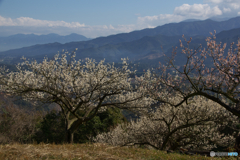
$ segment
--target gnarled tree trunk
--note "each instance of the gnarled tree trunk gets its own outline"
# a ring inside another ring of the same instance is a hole
[[[66,125],[65,132],[65,140],[67,143],[71,143],[71,145],[74,141],[74,133],[79,127],[82,123],[82,120],[78,119],[76,121],[76,119],[74,120],[65,120]]]

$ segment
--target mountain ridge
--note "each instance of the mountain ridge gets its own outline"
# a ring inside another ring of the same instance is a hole
[[[147,29],[114,35],[112,35],[105,37],[99,37],[91,40],[78,42],[71,42],[63,44],[59,43],[40,44],[28,47],[2,52],[0,52],[0,59],[5,59],[10,56],[11,62],[17,62],[19,58],[23,56],[36,59],[38,60],[42,60],[44,56],[48,56],[50,58],[63,49],[70,51],[75,50],[73,49],[78,48],[76,58],[79,59],[79,58],[83,59],[87,57],[95,59],[98,61],[105,58],[107,62],[116,61],[114,62],[119,62],[121,58],[128,57],[132,60],[137,62],[141,61],[151,63],[150,60],[155,61],[161,61],[163,51],[166,54],[170,54],[172,50],[172,47],[179,45],[179,39],[181,39],[183,29],[185,30],[190,27],[185,35],[186,38],[194,37],[191,46],[192,47],[196,47],[202,44],[206,44],[205,40],[207,36],[210,36],[209,31],[210,33],[209,25],[213,28],[218,27],[218,29],[221,28],[222,32],[217,32],[217,40],[221,40],[229,42],[229,40],[236,41],[236,39],[240,34],[240,17],[236,17],[226,21],[218,22],[209,19],[204,21],[184,22],[177,23],[160,26],[153,29]],[[157,34],[166,30],[166,26],[168,27],[169,31],[164,34]],[[171,30],[180,33],[178,34],[168,34]],[[199,26],[198,30],[194,33],[195,26]],[[199,33],[200,30],[204,31],[204,35]],[[182,29],[178,27],[182,25]],[[228,30],[228,28],[232,28],[233,29]],[[208,31],[208,35],[206,36],[207,31]],[[237,25],[237,29],[235,28]],[[162,26],[162,30],[160,30]]]
[[[4,50],[15,49],[30,46],[37,44],[44,44],[57,42],[62,43],[64,43],[76,41],[86,41],[91,39],[84,36],[73,33],[69,35],[63,36],[53,33],[49,33],[51,34],[44,35],[26,34],[18,34],[12,35],[5,37],[0,37],[0,51],[6,51]]]

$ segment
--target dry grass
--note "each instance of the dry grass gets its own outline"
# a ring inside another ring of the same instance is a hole
[[[139,160],[187,160],[193,159],[198,160],[203,160],[218,159],[220,158],[215,158],[199,156],[193,156],[176,154],[167,154],[166,152],[162,151],[151,150],[138,148],[116,147],[106,145],[106,144],[95,143],[93,144],[64,144],[60,145],[50,144],[14,144],[0,145],[0,159],[3,160],[47,160],[51,159],[70,160],[86,160],[90,159],[97,160],[122,160],[126,159]],[[234,157],[221,158],[224,159],[237,159]]]

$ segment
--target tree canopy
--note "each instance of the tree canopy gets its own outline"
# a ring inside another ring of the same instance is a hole
[[[160,64],[159,71],[161,72],[158,74],[153,74],[156,80],[149,84],[149,90],[152,96],[157,100],[166,103],[170,103],[167,97],[170,96],[176,96],[180,97],[179,101],[171,102],[171,105],[177,107],[186,102],[187,104],[190,98],[198,95],[203,96],[216,102],[229,111],[240,118],[240,110],[239,105],[240,101],[239,97],[240,89],[240,40],[235,48],[233,43],[231,44],[227,52],[226,49],[227,44],[217,44],[215,35],[211,34],[214,36],[206,38],[207,48],[203,48],[200,46],[196,49],[189,48],[189,44],[191,43],[191,38],[188,42],[185,38],[186,45],[185,47],[180,39],[180,47],[182,51],[183,56],[186,56],[186,64],[181,67],[175,65],[175,59],[177,47],[173,49],[172,56],[170,57],[167,65]],[[212,65],[208,67],[205,63],[207,59],[212,61]],[[153,90],[160,88],[165,91],[160,93]]]
[[[71,54],[63,51],[60,58],[59,54],[55,55],[54,59],[50,60],[46,58],[40,63],[36,61],[29,62],[26,58],[23,57],[24,62],[16,66],[18,71],[14,72],[7,72],[7,70],[2,69],[1,76],[1,88],[3,91],[12,95],[20,96],[27,100],[38,101],[45,103],[56,103],[60,106],[65,118],[66,132],[66,139],[68,143],[73,142],[73,135],[77,128],[84,122],[91,120],[99,112],[105,111],[107,107],[114,106],[120,108],[136,109],[150,106],[152,102],[152,98],[146,98],[146,89],[140,86],[144,78],[143,76],[138,78],[134,81],[134,87],[132,84],[133,79],[129,78],[129,74],[134,73],[128,69],[127,59],[122,59],[123,63],[122,68],[115,68],[113,63],[111,66],[110,64],[104,65],[104,59],[98,63],[90,59],[80,60],[76,61],[75,56],[76,54],[74,50]],[[69,59],[67,59],[67,55],[71,55]]]

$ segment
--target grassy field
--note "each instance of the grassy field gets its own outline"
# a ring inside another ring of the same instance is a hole
[[[68,160],[86,160],[90,159],[97,160],[126,160],[124,159],[140,160],[197,160],[224,159],[233,160],[238,159],[233,157],[218,158],[206,157],[198,155],[198,156],[183,155],[175,153],[168,154],[164,151],[151,150],[139,148],[134,148],[120,147],[110,146],[103,144],[95,143],[93,144],[64,144],[60,145],[50,144],[14,144],[0,145],[0,160],[47,160],[51,159]]]

